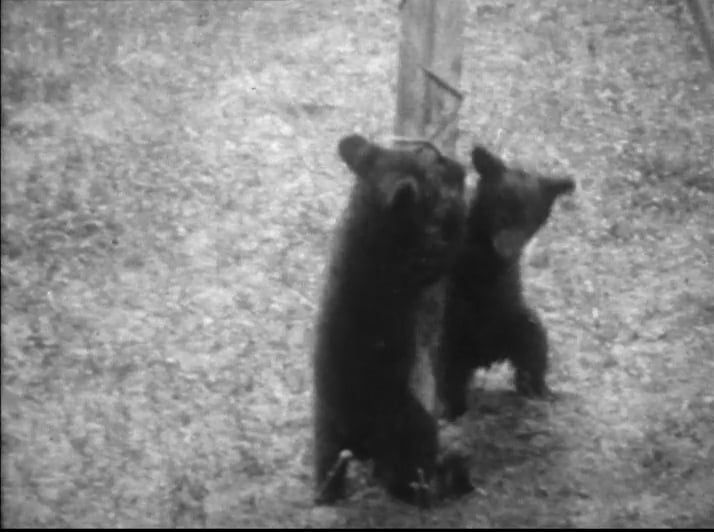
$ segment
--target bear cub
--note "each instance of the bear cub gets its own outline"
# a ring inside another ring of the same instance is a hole
[[[410,374],[416,359],[415,313],[421,292],[446,274],[461,240],[465,217],[464,182],[466,173],[460,164],[427,145],[411,150],[387,149],[356,135],[350,135],[339,141],[338,155],[356,177],[349,201],[336,233],[316,328],[316,343],[313,358],[314,380],[314,458],[317,504],[330,504],[345,497],[346,456],[373,461],[375,475],[391,495],[413,504],[421,504],[437,482],[439,450],[437,422],[410,391]]]
[[[446,297],[441,341],[437,359],[437,388],[446,419],[454,419],[466,412],[468,388],[473,370],[506,360],[514,367],[516,388],[519,393],[528,396],[544,396],[550,393],[545,381],[548,364],[548,344],[546,331],[536,311],[527,304],[522,291],[520,260],[523,249],[536,232],[546,223],[555,200],[561,195],[573,191],[576,185],[570,177],[552,177],[527,172],[522,169],[509,167],[500,158],[481,146],[475,146],[471,155],[473,166],[480,176],[475,195],[468,208],[464,242],[447,279]]]

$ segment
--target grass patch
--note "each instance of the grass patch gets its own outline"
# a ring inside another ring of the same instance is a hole
[[[326,0],[319,2],[2,2],[2,493],[4,526],[463,526],[711,526],[711,425],[705,422],[711,405],[712,277],[711,191],[714,102],[707,65],[684,15],[674,5],[628,0],[617,12],[584,0],[470,4],[465,40],[460,154],[464,158],[475,139],[534,166],[572,172],[580,184],[577,196],[557,208],[526,269],[527,289],[550,329],[554,366],[550,382],[564,397],[556,404],[520,402],[509,395],[508,369],[500,368],[478,377],[467,425],[478,459],[473,472],[477,494],[425,514],[390,501],[356,472],[354,497],[337,509],[311,507],[310,357],[313,323],[332,227],[344,203],[350,180],[334,153],[338,137],[353,130],[378,139],[392,130],[399,13],[394,2],[372,0],[353,6]]]

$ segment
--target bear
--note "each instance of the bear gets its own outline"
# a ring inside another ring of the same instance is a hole
[[[410,390],[410,379],[416,358],[415,311],[422,292],[445,275],[457,252],[463,232],[466,211],[464,166],[427,144],[411,149],[385,148],[355,133],[339,140],[337,154],[356,178],[333,240],[317,321],[313,362],[314,454],[315,504],[331,504],[346,497],[346,473],[349,457],[372,461],[374,476],[393,497],[412,504],[427,506],[437,483],[440,462],[448,467],[455,461],[440,457],[438,422]],[[442,477],[465,477],[465,472],[450,472]]]
[[[538,314],[525,300],[521,279],[520,258],[524,247],[547,220],[557,197],[575,190],[575,181],[569,176],[548,176],[505,165],[503,160],[483,146],[476,145],[471,154],[472,165],[480,177],[473,197],[469,203],[463,244],[446,279],[445,306],[440,340],[435,363],[436,369],[437,393],[444,417],[452,421],[466,412],[468,387],[474,369],[488,367],[495,362],[508,361],[514,368],[516,390],[520,395],[544,397],[552,395],[544,379],[548,368],[548,342],[546,330]]]

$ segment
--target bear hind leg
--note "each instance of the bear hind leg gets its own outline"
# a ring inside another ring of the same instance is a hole
[[[520,316],[510,329],[515,333],[511,336],[512,344],[509,350],[509,359],[515,371],[515,385],[518,393],[527,397],[549,397],[551,393],[545,379],[548,368],[548,344],[546,331],[538,316],[531,310]]]
[[[339,438],[329,435],[330,431],[318,431],[316,435],[315,448],[315,472],[316,490],[314,502],[319,505],[330,505],[346,497],[346,477],[349,460],[352,456],[350,450],[345,448]]]
[[[408,503],[424,507],[429,506],[431,502],[431,485],[436,467],[438,448],[438,440],[437,423],[416,398],[410,395],[404,400],[405,407],[396,419],[386,420],[380,432],[377,447],[374,451],[376,465],[375,469],[380,472],[380,479],[391,496]]]

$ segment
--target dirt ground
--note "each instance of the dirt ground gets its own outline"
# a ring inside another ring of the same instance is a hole
[[[6,527],[280,527],[433,527],[713,527],[714,519],[714,79],[683,3],[630,0],[613,3],[583,0],[469,1],[461,88],[465,93],[458,155],[465,161],[475,140],[487,144],[512,161],[574,174],[579,192],[559,205],[527,257],[525,272],[528,295],[550,330],[553,366],[548,382],[562,395],[557,402],[526,401],[513,396],[509,369],[501,366],[474,378],[473,406],[463,422],[474,448],[474,494],[426,512],[391,501],[356,468],[351,499],[334,508],[313,508],[311,500],[311,350],[314,320],[331,233],[352,179],[334,152],[339,137],[357,131],[378,140],[391,134],[395,104],[398,4],[397,0],[261,2],[2,2],[2,524]]]

